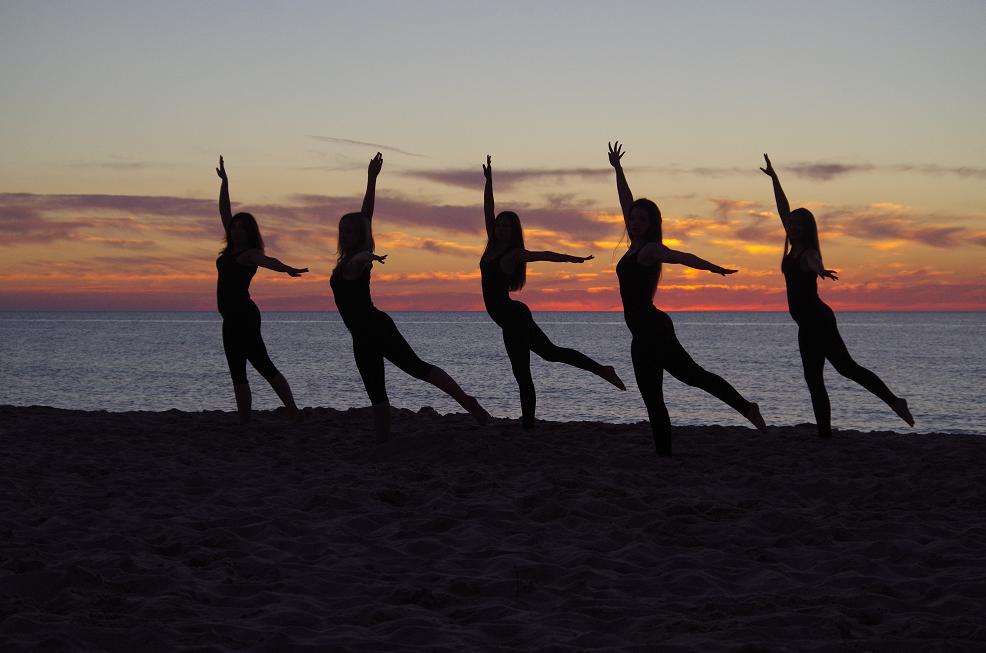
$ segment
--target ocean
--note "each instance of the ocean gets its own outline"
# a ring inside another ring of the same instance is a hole
[[[0,312],[0,404],[114,411],[235,410],[233,396],[221,342],[221,320],[218,314],[195,312]],[[837,315],[842,334],[854,359],[878,374],[896,394],[907,398],[917,422],[914,432],[986,433],[982,385],[986,375],[986,313],[845,313]],[[767,424],[788,425],[813,421],[808,391],[803,379],[794,323],[785,312],[679,312],[671,314],[680,341],[698,363],[728,380],[748,399],[759,402]],[[624,394],[588,372],[531,357],[538,396],[538,417],[546,420],[625,422],[646,421],[646,412],[634,382],[629,353],[630,337],[620,312],[535,312],[535,320],[557,345],[579,349],[601,363],[615,365],[629,389]],[[392,312],[399,329],[423,359],[443,368],[495,416],[519,418],[519,398],[497,326],[483,312]],[[299,406],[325,406],[342,409],[369,405],[353,360],[350,336],[335,312],[264,312],[263,333],[271,358],[290,382]],[[882,402],[826,365],[826,380],[832,402],[833,427],[839,429],[911,431]],[[722,403],[665,375],[665,395],[673,424],[745,425],[746,421]],[[388,390],[393,406],[416,409],[429,405],[441,413],[462,411],[452,400],[428,384],[409,377],[387,363]],[[280,405],[271,388],[249,367],[255,409],[270,409]]]

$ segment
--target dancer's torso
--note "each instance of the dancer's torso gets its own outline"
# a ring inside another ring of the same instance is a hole
[[[817,322],[832,315],[832,310],[818,297],[817,282],[817,274],[810,270],[803,270],[801,264],[803,251],[795,255],[789,254],[783,258],[781,268],[785,280],[789,311],[793,319],[800,324]]]
[[[509,288],[511,281],[511,275],[503,271],[501,264],[503,258],[510,250],[506,250],[495,256],[487,258],[481,258],[480,265],[483,298],[486,309],[493,320],[502,327],[507,326],[512,321],[511,319],[523,304],[511,299],[509,295]]]
[[[362,273],[354,279],[346,279],[338,268],[330,276],[330,285],[333,292],[335,303],[342,319],[347,327],[354,336],[360,335],[361,331],[369,328],[376,314],[380,312],[373,304],[370,295],[370,284],[371,266],[368,265]]]
[[[665,313],[654,306],[652,294],[659,274],[658,267],[641,265],[637,257],[640,251],[628,251],[620,260],[616,269],[624,312],[624,318],[631,331],[652,327],[670,320]]]
[[[250,309],[255,307],[250,297],[249,288],[252,279],[256,273],[258,267],[254,265],[242,265],[237,262],[238,254],[226,253],[217,258],[216,265],[218,273],[217,290],[217,303],[219,312],[225,315]]]

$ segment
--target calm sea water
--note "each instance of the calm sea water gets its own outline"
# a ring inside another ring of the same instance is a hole
[[[49,406],[93,410],[234,410],[234,402],[222,348],[219,316],[211,313],[116,313],[0,312],[0,404]],[[917,432],[985,433],[986,413],[982,396],[986,317],[985,313],[841,313],[839,327],[856,360],[878,373],[896,394],[907,397],[918,423]],[[688,313],[672,313],[678,337],[697,362],[727,379],[745,396],[759,403],[769,424],[814,422],[796,345],[796,327],[786,313]],[[634,382],[629,355],[630,337],[619,312],[535,312],[535,319],[558,345],[580,349],[603,364],[613,364],[628,384],[624,394],[587,372],[531,357],[541,419],[631,422],[647,418]],[[484,312],[393,312],[392,316],[409,342],[424,359],[445,369],[496,416],[519,417],[519,398],[498,329]],[[369,404],[353,362],[350,336],[336,313],[263,313],[263,334],[273,361],[290,381],[299,405],[344,408]],[[835,428],[903,430],[907,428],[883,403],[826,367]],[[716,400],[665,375],[665,395],[674,424],[745,424],[744,420]],[[387,364],[388,389],[393,405],[414,409],[430,405],[443,414],[461,409],[431,385],[410,378]],[[272,389],[250,368],[255,409],[279,406]]]

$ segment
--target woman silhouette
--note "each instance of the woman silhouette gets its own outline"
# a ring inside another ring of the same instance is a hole
[[[681,382],[702,389],[729,405],[762,431],[766,428],[757,404],[746,400],[725,380],[699,366],[684,349],[676,337],[673,324],[669,316],[655,307],[653,302],[663,263],[678,264],[723,275],[732,274],[737,270],[722,268],[692,254],[669,249],[662,243],[662,218],[658,206],[644,197],[634,200],[621,165],[622,146],[618,142],[609,146],[609,162],[615,168],[618,193],[629,241],[628,250],[616,266],[626,322],[632,334],[631,354],[636,381],[647,410],[658,455],[670,456],[672,450],[671,423],[663,395],[663,371],[667,371]]]
[[[329,280],[338,310],[353,339],[353,351],[357,367],[372,405],[377,439],[380,444],[388,439],[390,431],[390,405],[385,385],[384,358],[411,376],[431,383],[452,397],[482,425],[490,418],[474,397],[467,395],[449,375],[441,369],[420,359],[397,329],[389,315],[375,308],[371,300],[369,284],[373,262],[385,263],[386,255],[375,255],[372,227],[376,179],[382,168],[382,155],[378,152],[369,162],[367,187],[361,212],[344,214],[339,221],[338,260]]]
[[[836,271],[825,269],[822,261],[816,222],[811,212],[803,207],[792,211],[768,156],[764,154],[766,167],[759,169],[771,178],[778,212],[786,233],[781,269],[785,279],[790,314],[798,325],[798,340],[804,372],[820,437],[831,437],[831,408],[823,377],[825,360],[828,359],[840,374],[858,383],[889,405],[908,425],[913,426],[914,421],[905,399],[895,396],[878,376],[853,360],[838,330],[834,313],[818,296],[817,281],[819,277],[837,280]]]
[[[227,176],[221,155],[217,172],[221,180],[219,207],[225,235],[225,246],[216,262],[218,273],[217,291],[218,309],[223,318],[222,332],[224,348],[232,380],[240,423],[250,422],[252,397],[246,374],[247,360],[269,382],[293,419],[301,417],[288,383],[269,358],[261,333],[261,316],[258,308],[249,296],[249,285],[259,266],[296,277],[308,271],[308,268],[294,268],[265,255],[264,244],[255,218],[249,212],[232,215]]]
[[[548,251],[530,251],[525,249],[520,219],[516,213],[507,210],[495,216],[493,195],[491,158],[488,154],[486,163],[483,167],[485,177],[484,206],[487,244],[480,262],[483,296],[486,309],[491,317],[502,329],[504,344],[520,391],[523,428],[533,428],[535,424],[536,395],[530,369],[530,351],[547,361],[564,363],[594,373],[622,390],[627,389],[612,366],[603,366],[580,352],[553,344],[533,320],[530,309],[523,303],[510,299],[509,292],[520,290],[526,282],[526,263],[539,261],[578,263],[591,260],[594,256],[580,257]]]

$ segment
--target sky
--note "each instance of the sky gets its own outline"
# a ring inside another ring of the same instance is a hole
[[[484,245],[482,162],[492,154],[497,210],[514,209],[522,218],[528,248],[596,256],[587,264],[530,264],[526,288],[516,296],[536,310],[620,310],[614,267],[626,247],[606,142],[625,142],[624,166],[634,195],[654,199],[663,210],[665,243],[740,272],[728,277],[666,265],[656,303],[669,310],[786,310],[780,264],[783,238],[768,178],[757,169],[768,151],[793,207],[809,207],[818,220],[825,265],[839,271],[840,281],[820,281],[822,297],[843,310],[986,310],[986,83],[986,2],[374,2],[204,3],[0,2],[0,81],[4,105],[0,138],[0,310],[215,310],[215,260],[223,235],[217,207],[217,156],[224,155],[234,208],[256,215],[270,256],[312,271],[300,279],[260,270],[250,291],[263,310],[335,310],[327,281],[335,262],[338,217],[360,207],[369,158],[383,152],[374,223],[378,252],[389,256],[373,273],[374,303],[387,310],[482,310],[477,261]]]

